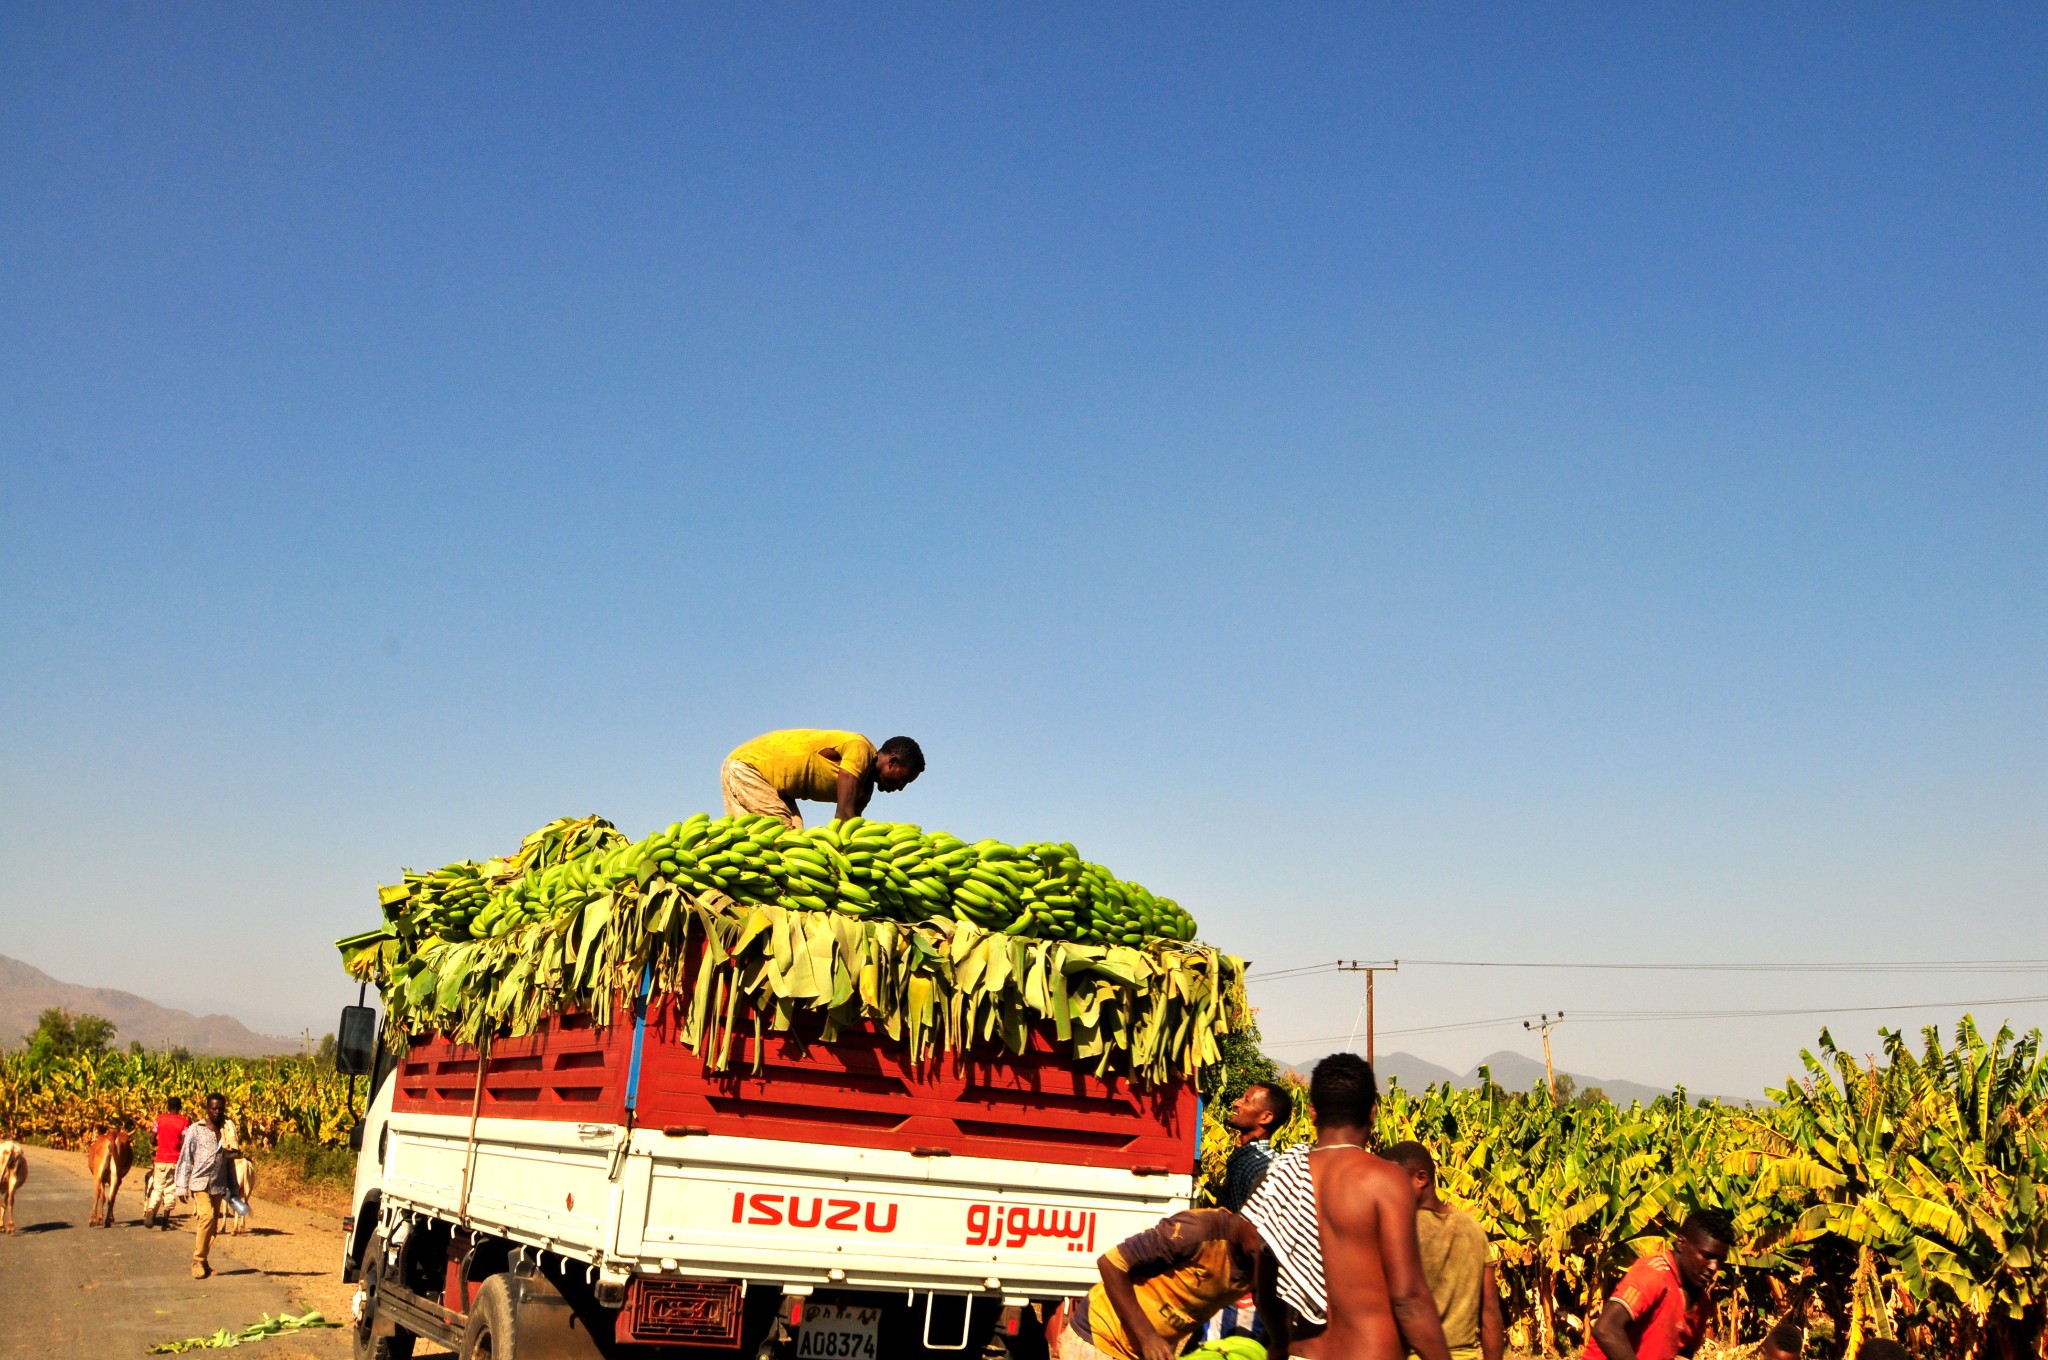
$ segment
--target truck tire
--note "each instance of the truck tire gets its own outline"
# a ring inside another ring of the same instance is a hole
[[[542,1276],[498,1273],[485,1280],[472,1304],[459,1353],[460,1360],[601,1360],[605,1350],[554,1284]]]
[[[471,1307],[459,1355],[461,1360],[517,1360],[518,1340],[514,1311],[503,1275],[496,1275],[487,1280],[479,1291]]]
[[[353,1360],[411,1360],[416,1339],[413,1334],[379,1318],[378,1299],[384,1266],[382,1237],[374,1235],[367,1245],[358,1276],[364,1295],[362,1314],[353,1327]]]

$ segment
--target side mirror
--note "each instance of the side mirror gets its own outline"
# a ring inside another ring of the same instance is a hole
[[[369,1074],[373,1069],[376,1048],[377,1018],[374,1008],[366,1006],[348,1006],[342,1011],[336,1033],[335,1067],[339,1074],[353,1076]]]

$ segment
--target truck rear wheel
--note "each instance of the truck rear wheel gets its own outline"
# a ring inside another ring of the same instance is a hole
[[[483,1282],[472,1305],[459,1352],[460,1360],[600,1360],[606,1350],[558,1288],[544,1276],[498,1273]]]
[[[471,1308],[460,1352],[461,1360],[516,1360],[518,1349],[516,1322],[504,1275],[497,1275],[484,1282]]]

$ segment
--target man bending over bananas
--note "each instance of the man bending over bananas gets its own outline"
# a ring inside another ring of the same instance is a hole
[[[926,766],[919,744],[908,736],[895,736],[877,747],[864,736],[846,730],[796,729],[767,733],[736,748],[722,765],[721,780],[725,811],[728,816],[742,813],[775,816],[792,828],[801,828],[804,821],[794,805],[799,800],[835,804],[835,819],[843,820],[863,813],[874,791],[896,792],[915,780]]]

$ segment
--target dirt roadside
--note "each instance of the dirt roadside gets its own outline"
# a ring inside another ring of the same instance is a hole
[[[141,1227],[145,1166],[128,1176],[118,1198],[115,1228],[89,1228],[92,1194],[81,1153],[29,1147],[29,1179],[16,1210],[21,1233],[0,1240],[0,1314],[9,1318],[0,1345],[1,1356],[139,1355],[151,1344],[246,1327],[265,1313],[318,1311],[344,1327],[265,1340],[247,1353],[273,1360],[335,1360],[352,1354],[347,1324],[352,1287],[340,1281],[341,1229],[338,1219],[256,1197],[247,1233],[217,1239],[211,1255],[216,1276],[204,1282],[191,1279],[191,1215],[180,1210],[170,1231]]]

